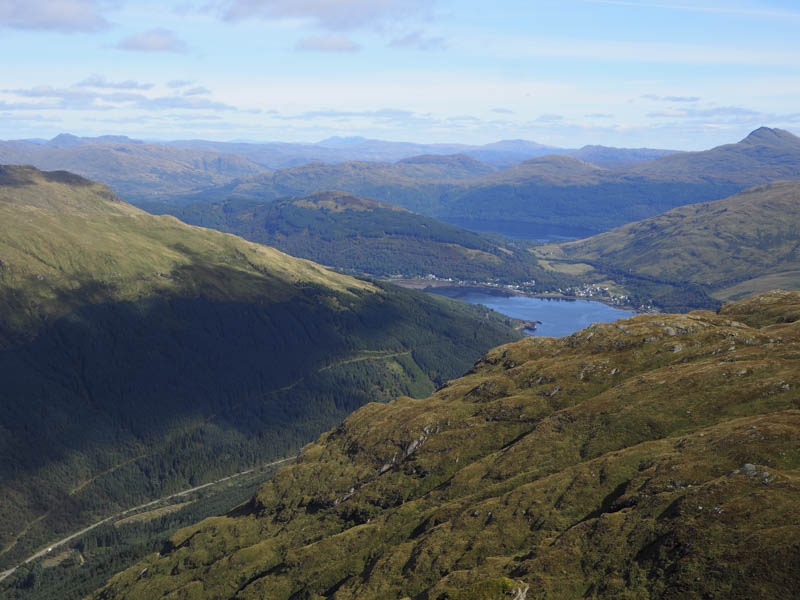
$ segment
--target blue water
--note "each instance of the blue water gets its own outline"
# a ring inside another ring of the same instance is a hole
[[[618,309],[599,302],[582,300],[547,299],[520,296],[502,296],[469,289],[439,288],[432,292],[476,304],[480,304],[508,316],[529,321],[541,321],[536,330],[525,332],[537,336],[562,337],[580,330],[596,322],[610,322],[633,316],[632,312]]]

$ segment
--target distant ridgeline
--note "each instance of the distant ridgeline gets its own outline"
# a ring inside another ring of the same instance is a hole
[[[148,205],[148,209],[173,212],[178,205],[200,202],[214,203],[232,199],[254,199],[262,202],[288,196],[301,197],[322,190],[338,190],[397,206],[467,228],[531,237],[559,235],[580,237],[605,231],[629,222],[651,217],[681,205],[722,199],[751,186],[786,179],[800,180],[800,138],[780,129],[759,128],[742,141],[701,152],[679,152],[632,164],[608,162],[605,169],[589,162],[602,151],[538,156],[506,169],[487,172],[487,166],[468,156],[417,157],[393,163],[355,161],[332,164],[314,162],[240,178],[220,186],[201,189],[194,193],[161,198],[166,205]]]
[[[563,339],[531,338],[493,349],[467,374],[423,401],[403,397],[386,404],[369,404],[306,447],[297,462],[281,471],[246,504],[226,516],[209,519],[176,533],[160,551],[118,575],[92,597],[96,600],[150,600],[154,598],[251,599],[407,599],[454,600],[616,598],[795,598],[800,580],[800,301],[799,292],[774,292],[725,306],[720,312],[699,311],[685,315],[641,315],[613,324],[597,324]]]
[[[29,167],[0,167],[0,422],[0,563],[7,566],[37,547],[117,509],[219,477],[265,461],[294,454],[299,447],[365,403],[404,395],[423,396],[468,368],[487,348],[520,337],[508,321],[481,309],[352,278],[223,233],[187,226],[172,217],[149,215],[120,200],[108,188],[66,172],[44,173]]]

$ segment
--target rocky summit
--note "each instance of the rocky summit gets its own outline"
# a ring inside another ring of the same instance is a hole
[[[282,470],[245,505],[177,533],[159,552],[117,576],[94,596],[97,600],[168,598],[364,599],[625,598],[787,598],[795,595],[800,567],[800,365],[800,293],[776,291],[711,310],[679,315],[640,315],[612,324],[597,324],[563,339],[529,338],[493,349],[464,377],[450,382],[424,401],[401,397],[387,404],[369,404],[304,449],[296,463]]]

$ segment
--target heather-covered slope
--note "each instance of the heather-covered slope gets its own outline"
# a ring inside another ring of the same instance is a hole
[[[114,578],[95,598],[132,600],[156,598],[384,599],[607,598],[781,598],[795,595],[800,575],[800,294],[779,291],[727,306],[718,313],[700,311],[685,315],[642,315],[611,325],[596,325],[563,339],[530,338],[492,350],[467,374],[423,401],[402,397],[386,405],[370,404],[305,448],[297,463],[283,470],[246,505],[224,517],[210,519],[176,534],[159,553]]]
[[[656,279],[681,285],[691,284],[701,286],[711,294],[723,300],[742,298],[778,286],[790,289],[800,289],[800,182],[778,182],[773,184],[755,187],[723,200],[676,208],[660,216],[630,224],[590,238],[539,249],[538,255],[552,259],[553,268],[559,268],[564,260],[592,265],[597,271],[616,272]]]
[[[490,346],[519,337],[504,322],[484,310],[351,278],[228,234],[185,225],[172,217],[151,216],[120,200],[105,187],[66,172],[44,173],[29,167],[0,167],[0,485],[0,563],[8,565],[34,548],[107,514],[269,460],[286,456],[366,402],[394,397],[398,392],[424,396],[447,378],[457,375]]]

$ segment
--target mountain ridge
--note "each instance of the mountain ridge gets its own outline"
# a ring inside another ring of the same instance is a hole
[[[719,313],[699,311],[685,315],[641,315],[613,324],[598,324],[562,339],[530,338],[492,350],[467,373],[422,402],[405,398],[364,407],[304,449],[295,464],[282,470],[245,505],[227,515],[210,519],[177,533],[161,551],[115,577],[92,598],[135,600],[162,596],[220,598],[412,598],[476,600],[531,594],[539,599],[625,597],[784,597],[793,593],[800,556],[800,526],[795,509],[800,493],[800,382],[796,368],[800,329],[800,293],[776,291],[724,307]]]

